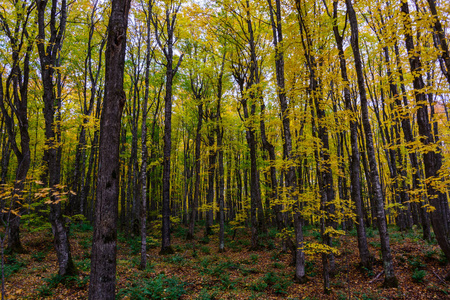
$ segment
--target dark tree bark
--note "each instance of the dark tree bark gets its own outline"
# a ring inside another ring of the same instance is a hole
[[[106,70],[105,75],[105,93],[100,127],[99,162],[97,189],[96,214],[95,218],[91,262],[91,269],[89,289],[89,299],[93,300],[100,299],[114,299],[115,295],[117,226],[120,169],[119,160],[119,152],[121,121],[122,111],[126,100],[123,88],[124,65],[126,44],[126,34],[128,22],[128,14],[130,7],[130,0],[112,0],[105,59]]]
[[[250,14],[250,6],[249,1],[246,1],[246,13],[242,21],[246,26],[247,33],[246,46],[236,43],[235,45],[240,56],[232,64],[232,69],[233,76],[239,87],[241,98],[240,100],[243,111],[243,120],[250,120],[246,126],[246,138],[250,153],[250,200],[251,244],[250,249],[258,249],[258,236],[260,231],[264,231],[264,215],[262,208],[257,161],[257,143],[255,125],[251,119],[255,116],[256,110],[256,105],[260,96],[260,92],[259,87],[254,86],[260,83],[260,61],[258,61],[256,51],[256,43],[251,15]]]
[[[439,18],[436,6],[436,0],[427,0],[431,12],[433,17],[434,25],[435,42],[435,46],[441,53],[439,59],[441,69],[449,84],[450,84],[450,54],[448,45],[444,30]]]
[[[358,27],[356,15],[351,0],[346,0],[347,11],[349,19],[351,31],[351,44],[355,61],[355,65],[361,105],[362,121],[366,138],[366,148],[368,156],[370,171],[370,179],[373,185],[373,189],[374,193],[377,211],[377,221],[380,237],[381,247],[385,276],[384,287],[394,287],[398,286],[398,281],[394,273],[393,262],[391,253],[385,213],[384,208],[384,199],[380,183],[377,165],[374,148],[373,137],[368,114],[368,107],[366,94],[364,84],[362,61],[360,54],[358,36]]]
[[[95,26],[98,21],[96,19],[96,15],[98,7],[98,1],[96,1],[90,15],[88,27],[89,29],[86,57],[84,63],[84,78],[82,110],[83,120],[80,130],[76,152],[73,178],[72,179],[71,189],[75,194],[69,193],[69,206],[65,209],[69,209],[71,214],[80,214],[87,215],[86,206],[87,204],[82,191],[85,189],[86,157],[86,148],[87,144],[86,135],[86,126],[92,113],[93,113],[95,105],[95,101],[98,91],[98,84],[101,79],[100,74],[101,74],[103,50],[106,42],[105,38],[102,39],[98,51],[98,62],[96,70],[93,69],[92,53],[95,47],[92,40],[95,32]],[[90,93],[88,97],[88,79],[90,84]]]
[[[141,60],[140,56],[141,48],[141,38],[140,36],[135,39],[133,44],[138,44],[129,47],[136,47],[137,54],[133,51],[128,52],[130,57],[129,61],[131,62],[131,74],[130,74],[132,86],[130,90],[130,96],[133,100],[131,105],[125,105],[124,109],[127,115],[130,116],[129,121],[132,136],[131,147],[131,151],[128,166],[127,203],[128,209],[128,216],[131,223],[131,233],[134,237],[139,235],[139,216],[140,202],[138,198],[139,191],[138,182],[139,175],[138,156],[138,124],[140,115],[141,107],[139,104],[140,90],[139,84],[142,70],[141,67]]]
[[[149,14],[150,12],[150,2],[147,6],[148,10],[142,7],[146,18],[146,28],[147,32],[146,45],[145,70],[145,92],[143,101],[142,114],[141,137],[141,162],[140,179],[141,183],[140,220],[141,253],[140,269],[145,270],[147,263],[147,257],[146,252],[147,244],[146,242],[147,234],[146,230],[147,220],[147,169],[148,154],[147,139],[147,126],[148,104],[150,85],[150,66],[153,54],[151,47],[151,23]]]
[[[191,89],[195,95],[196,101],[199,101],[198,108],[198,115],[196,135],[195,144],[195,153],[194,162],[195,178],[194,195],[191,211],[189,227],[187,235],[187,240],[192,240],[194,237],[194,230],[196,218],[198,207],[198,203],[200,188],[200,164],[201,136],[201,132],[203,116],[203,106],[201,94],[197,94],[197,88],[193,86],[193,81],[191,77]],[[201,88],[199,86],[200,91],[201,93]]]
[[[95,190],[96,184],[96,163],[98,152],[99,133],[99,129],[96,128],[91,143],[91,148],[89,158],[87,171],[86,173],[84,187],[81,191],[81,202],[86,203],[86,214],[89,221],[93,223],[94,200],[94,196],[91,197],[91,202],[89,203],[87,202],[91,189],[91,185],[93,186],[92,193],[93,194]],[[102,98],[98,91],[95,118],[99,119],[102,105]]]
[[[206,194],[206,203],[208,206],[208,208],[205,213],[206,213],[205,231],[204,234],[206,236],[212,234],[211,226],[213,225],[213,212],[212,208],[214,199],[214,188],[216,165],[217,152],[214,148],[215,141],[214,136],[215,134],[214,129],[209,131],[207,136],[209,149],[208,152],[208,165],[207,169],[208,177],[208,184]],[[210,122],[213,122],[217,119],[212,110],[206,110],[206,115]]]
[[[50,209],[50,221],[54,237],[54,244],[57,255],[59,267],[59,275],[63,276],[75,274],[76,270],[72,260],[69,241],[62,214],[61,202],[58,195],[60,192],[57,187],[60,182],[60,173],[61,169],[60,158],[60,147],[58,126],[55,126],[55,116],[58,120],[57,112],[61,105],[60,91],[56,94],[55,87],[54,78],[58,79],[57,69],[55,67],[59,67],[59,54],[61,50],[64,36],[67,19],[67,5],[66,0],[62,0],[60,5],[57,0],[52,0],[50,12],[50,27],[49,31],[50,35],[48,41],[46,41],[46,22],[45,18],[47,8],[48,0],[37,0],[38,24],[38,41],[37,45],[40,61],[43,90],[44,113],[46,144],[47,148],[44,152],[44,161],[47,167],[48,181],[48,186],[52,189]],[[57,82],[56,85],[61,84]]]
[[[150,13],[151,19],[155,32],[155,36],[158,46],[163,52],[165,59],[166,74],[165,83],[165,94],[164,101],[165,105],[164,116],[164,137],[163,160],[162,207],[162,241],[160,254],[173,254],[174,252],[171,246],[170,233],[170,177],[171,157],[170,159],[172,140],[172,125],[171,121],[172,113],[172,98],[173,80],[182,61],[183,53],[179,58],[175,67],[173,66],[174,60],[174,56],[173,49],[175,41],[174,33],[177,14],[180,8],[181,4],[170,1],[165,8],[165,15],[164,20],[158,20],[156,15],[152,8],[154,4],[153,1],[150,5]],[[161,28],[161,23],[165,24],[165,28]]]
[[[27,29],[29,18],[35,7],[34,3],[29,4],[23,3],[21,8],[25,13],[17,13],[14,28],[10,28],[2,12],[0,15],[0,25],[2,30],[6,35],[12,48],[11,59],[10,73],[6,80],[6,91],[3,87],[3,81],[0,73],[0,108],[8,136],[7,146],[3,150],[2,161],[6,166],[9,161],[10,146],[17,159],[17,165],[15,177],[14,188],[11,198],[11,203],[5,203],[10,207],[5,222],[9,223],[8,228],[8,249],[17,253],[23,252],[23,248],[20,241],[20,205],[31,160],[30,155],[30,139],[28,129],[28,88],[30,68],[30,58],[34,44],[29,38]],[[20,146],[17,144],[16,137],[17,126],[20,136]],[[6,174],[2,172],[2,181],[5,180]],[[21,61],[23,54],[24,56],[22,66]],[[13,209],[17,213],[10,213]],[[17,118],[17,124],[13,121]]]
[[[9,161],[11,156],[11,152],[12,150],[10,141],[8,137],[7,130],[3,130],[3,127],[5,123],[5,119],[3,114],[2,116],[2,130],[0,131],[2,134],[2,143],[1,147],[2,152],[1,159],[1,169],[0,180],[0,184],[5,184],[7,181],[8,171]]]
[[[226,56],[226,52],[224,52],[221,66],[219,75],[217,81],[217,109],[216,111],[217,125],[216,129],[217,133],[218,161],[218,188],[219,222],[219,253],[225,252],[224,231],[225,214],[224,209],[225,204],[224,195],[225,186],[224,177],[224,158],[223,139],[224,131],[222,123],[221,110],[221,104],[223,89],[223,78],[224,68]]]
[[[397,72],[399,75],[399,79],[401,88],[402,100],[400,98],[396,98],[396,105],[401,115],[406,116],[401,119],[401,126],[406,142],[410,145],[415,141],[410,120],[407,112],[408,102],[406,95],[406,89],[403,76],[403,70],[401,66],[399,50],[397,41],[394,46],[396,57]],[[415,202],[412,203],[412,207],[415,208],[415,214],[413,211],[413,220],[418,218],[417,210],[420,216],[423,232],[423,236],[424,240],[430,240],[431,236],[430,231],[430,224],[429,217],[424,204],[423,200],[419,197],[419,203]],[[419,190],[421,178],[423,178],[423,174],[421,168],[419,168],[419,160],[416,151],[411,146],[407,147],[412,171],[412,176],[413,190]],[[418,221],[412,221],[418,225]]]
[[[307,14],[297,1],[297,9],[301,35],[301,39],[304,50],[304,54],[309,72],[309,91],[311,111],[313,118],[313,122],[312,127],[313,133],[321,142],[321,148],[315,150],[316,164],[316,171],[318,178],[319,190],[321,197],[321,210],[324,212],[321,218],[321,232],[323,243],[330,247],[332,246],[332,237],[327,233],[327,227],[336,227],[335,222],[331,219],[335,209],[334,205],[331,204],[334,198],[333,177],[330,161],[329,148],[329,136],[327,127],[324,125],[325,113],[323,109],[322,86],[321,80],[317,70],[321,68],[322,62],[317,60],[312,50],[314,46],[309,29],[304,21]],[[332,253],[322,253],[324,287],[324,291],[327,295],[331,292],[330,281],[330,273],[334,273],[334,257]]]
[[[405,30],[405,42],[409,57],[410,68],[413,75],[413,84],[416,103],[418,108],[417,113],[417,122],[420,136],[420,140],[423,145],[430,145],[436,142],[433,136],[431,125],[429,119],[427,101],[424,91],[425,85],[421,74],[422,70],[422,64],[420,58],[415,51],[413,37],[411,34],[411,18],[409,14],[409,10],[408,3],[406,2],[401,4],[401,10],[403,14],[403,23]],[[442,204],[447,202],[446,195],[434,187],[429,179],[436,177],[442,165],[442,157],[439,145],[436,145],[437,150],[430,150],[423,154],[423,160],[425,171],[426,186],[430,204],[436,209],[430,213],[431,217],[431,221],[436,238],[439,245],[448,259],[450,259],[450,244],[445,226],[447,222],[447,217],[445,213],[442,209]]]

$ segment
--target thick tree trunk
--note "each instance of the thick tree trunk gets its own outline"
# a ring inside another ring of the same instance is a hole
[[[99,168],[98,173],[96,211],[91,261],[91,269],[89,289],[89,299],[93,300],[100,299],[114,299],[115,295],[117,226],[120,171],[119,158],[120,132],[122,111],[126,100],[123,88],[123,79],[126,42],[126,34],[128,22],[128,14],[130,7],[130,0],[113,0],[111,10],[106,51],[105,91],[104,102],[100,126],[101,130],[99,147]]]

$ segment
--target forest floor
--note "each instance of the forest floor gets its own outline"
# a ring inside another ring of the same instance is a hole
[[[336,258],[337,273],[331,280],[332,293],[328,296],[323,293],[320,256],[307,256],[307,268],[308,282],[304,284],[293,283],[292,254],[280,252],[280,240],[273,228],[261,239],[261,251],[249,251],[249,233],[242,229],[238,230],[233,239],[233,230],[226,230],[226,253],[218,253],[218,242],[216,233],[205,239],[202,227],[198,226],[195,241],[185,241],[187,229],[179,225],[172,232],[172,244],[176,253],[172,255],[158,256],[159,242],[155,236],[148,236],[148,269],[139,271],[140,253],[140,238],[119,234],[117,265],[117,299],[392,299],[450,299],[450,283],[443,280],[449,269],[446,259],[435,242],[431,243],[422,240],[420,230],[401,232],[390,226],[390,238],[395,271],[399,281],[399,288],[382,288],[383,278],[379,238],[376,230],[368,229],[369,247],[375,257],[374,270],[361,270],[358,266],[359,257],[355,230],[334,241],[340,253]],[[87,299],[90,264],[90,251],[92,240],[92,226],[78,225],[71,228],[71,247],[75,263],[79,271],[78,275],[63,281],[57,276],[57,260],[52,244],[52,236],[50,231],[22,233],[22,241],[27,253],[6,256],[5,274],[6,280],[5,286],[7,299]],[[317,240],[318,232],[312,228],[306,228],[305,240]]]

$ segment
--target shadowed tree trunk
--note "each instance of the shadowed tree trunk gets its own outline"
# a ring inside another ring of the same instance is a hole
[[[61,169],[60,160],[60,148],[58,126],[55,125],[55,115],[60,109],[61,104],[60,89],[56,95],[54,80],[60,78],[58,74],[57,69],[60,60],[59,56],[62,46],[64,33],[67,20],[67,5],[66,0],[62,0],[60,5],[57,0],[51,0],[50,21],[49,33],[46,28],[47,21],[45,20],[48,0],[37,0],[38,22],[38,41],[37,45],[40,61],[43,90],[44,113],[45,125],[46,149],[44,152],[44,161],[47,167],[48,181],[48,185],[51,189],[50,220],[54,237],[54,244],[57,255],[59,267],[59,275],[63,276],[75,274],[76,270],[72,260],[68,235],[63,218],[59,193],[61,193],[57,186],[60,184],[60,173]],[[46,31],[51,35],[46,43]],[[56,85],[61,88],[59,80]],[[57,19],[59,16],[59,23],[57,27]]]
[[[102,299],[114,299],[115,295],[116,269],[116,255],[118,206],[120,169],[119,161],[119,152],[121,121],[122,111],[126,100],[123,88],[124,65],[126,44],[126,34],[128,22],[128,14],[130,7],[130,0],[112,0],[105,60],[106,69],[105,74],[105,92],[100,127],[99,160],[99,166],[97,184],[97,194],[91,262],[91,268],[89,288],[89,299],[93,300]]]
[[[217,127],[216,129],[217,133],[218,160],[218,187],[219,191],[217,197],[218,195],[219,213],[219,251],[220,253],[225,251],[224,232],[224,224],[225,220],[224,209],[224,191],[225,187],[224,176],[224,158],[223,139],[224,131],[222,122],[221,111],[221,104],[223,89],[223,77],[226,54],[225,49],[224,51],[220,72],[217,81],[217,111],[216,109]],[[229,184],[227,186],[229,189]]]
[[[405,28],[405,43],[409,56],[410,69],[413,76],[413,84],[416,103],[418,107],[417,114],[417,122],[420,136],[420,140],[423,145],[431,145],[435,143],[433,136],[431,125],[429,119],[427,101],[424,91],[425,85],[421,74],[422,70],[422,64],[420,58],[415,51],[413,37],[411,34],[411,18],[409,14],[409,10],[408,3],[406,2],[401,4],[401,10],[403,14],[403,24]],[[442,156],[438,145],[436,145],[437,150],[431,150],[423,153],[423,160],[425,171],[426,186],[430,204],[436,209],[431,212],[431,221],[436,238],[439,245],[447,258],[450,259],[450,244],[446,227],[447,217],[444,210],[442,210],[442,204],[447,202],[446,195],[434,187],[432,183],[429,179],[437,177],[438,173],[442,166]]]
[[[194,230],[197,212],[198,208],[198,204],[200,185],[200,165],[201,135],[201,131],[203,116],[203,105],[201,97],[197,97],[197,93],[195,99],[200,102],[198,105],[198,116],[196,136],[195,143],[195,152],[194,163],[195,177],[194,196],[193,200],[192,207],[190,207],[191,211],[189,227],[187,235],[187,240],[192,240],[194,237]],[[192,86],[195,95],[196,89]]]
[[[394,287],[398,286],[398,281],[394,273],[393,263],[390,245],[384,208],[384,199],[380,182],[375,154],[372,131],[369,119],[367,99],[364,84],[362,61],[360,54],[358,36],[358,29],[357,18],[351,0],[346,0],[347,11],[349,19],[351,31],[351,44],[355,62],[361,107],[362,121],[366,138],[366,149],[368,154],[368,158],[370,170],[370,179],[372,183],[375,200],[377,215],[377,221],[379,232],[385,277],[384,284],[385,287]]]
[[[174,46],[175,40],[174,33],[177,14],[180,8],[181,4],[170,1],[166,5],[164,13],[165,13],[164,20],[160,20],[153,8],[154,2],[150,2],[150,18],[155,31],[155,37],[158,45],[164,55],[166,72],[165,80],[164,115],[164,135],[163,160],[162,205],[162,240],[160,254],[173,254],[174,252],[171,246],[170,233],[170,179],[171,156],[170,158],[172,143],[172,98],[173,80],[183,59],[183,54],[179,57],[175,67],[173,66],[174,60]],[[160,27],[162,23],[166,27]]]
[[[6,171],[3,170],[8,167],[10,148],[14,153],[17,160],[14,188],[11,197],[10,203],[2,203],[2,210],[5,204],[9,207],[9,213],[7,213],[7,219],[2,221],[8,223],[8,249],[13,252],[18,253],[23,252],[24,250],[20,241],[20,211],[21,207],[20,202],[23,202],[23,192],[31,160],[30,155],[30,139],[28,129],[29,125],[28,120],[28,90],[30,67],[30,58],[34,44],[29,38],[27,30],[28,20],[35,7],[34,2],[27,6],[24,2],[21,8],[26,13],[20,13],[16,12],[14,28],[10,28],[9,24],[2,13],[0,13],[0,26],[6,35],[12,48],[11,58],[10,73],[6,80],[5,90],[3,86],[2,74],[0,74],[0,108],[8,136],[8,141],[3,149],[2,161],[4,165],[2,168],[2,181],[6,181]],[[20,138],[20,147],[16,139],[17,131],[18,127]],[[21,56],[25,53],[22,65],[21,67]],[[17,124],[13,121],[17,118]]]

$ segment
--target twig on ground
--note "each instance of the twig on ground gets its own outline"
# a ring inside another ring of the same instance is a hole
[[[375,278],[368,282],[371,283],[372,283],[379,279],[379,278],[384,272],[385,271],[381,271]]]
[[[433,274],[445,285],[447,285],[447,282],[444,281],[446,280],[444,280],[433,270],[432,269]]]

